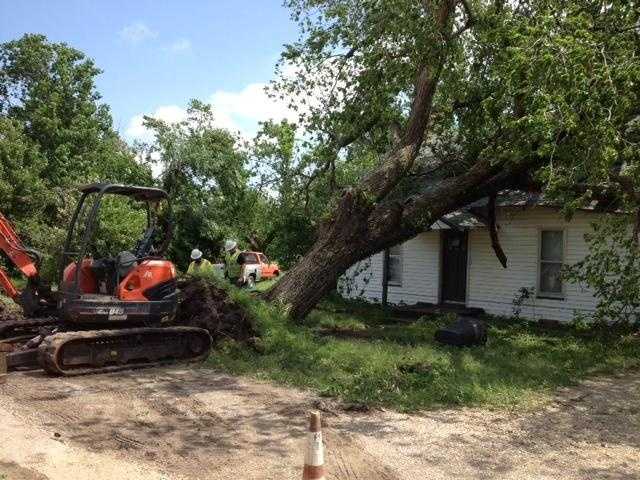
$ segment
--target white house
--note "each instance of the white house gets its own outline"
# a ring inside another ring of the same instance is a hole
[[[482,309],[487,313],[499,315],[513,315],[515,298],[519,297],[520,288],[535,289],[535,294],[522,304],[520,315],[525,318],[564,321],[571,321],[575,311],[590,312],[594,310],[597,302],[589,289],[582,285],[567,283],[559,275],[562,264],[572,264],[584,258],[588,250],[584,235],[591,230],[591,225],[602,213],[586,210],[577,211],[568,222],[558,209],[528,195],[520,194],[521,200],[507,199],[499,200],[496,212],[499,240],[508,259],[507,269],[502,267],[492,247],[488,229],[480,214],[470,214],[476,206],[446,217],[432,226],[429,230],[389,250],[386,263],[384,251],[352,266],[340,282],[343,295],[380,302],[383,294],[383,264],[387,270],[387,297],[389,303],[410,305],[418,303],[456,305]]]

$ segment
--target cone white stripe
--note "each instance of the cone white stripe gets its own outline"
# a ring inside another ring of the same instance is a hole
[[[324,464],[324,456],[322,440],[322,432],[309,432],[308,437],[308,443],[305,456],[305,464],[312,466],[320,466]]]

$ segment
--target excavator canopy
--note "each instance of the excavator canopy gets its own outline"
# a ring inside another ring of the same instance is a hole
[[[83,194],[88,194],[100,192],[112,194],[116,194],[131,197],[139,201],[157,201],[167,199],[168,195],[164,190],[156,188],[135,186],[130,186],[118,184],[100,183],[93,183],[81,187],[80,190]]]

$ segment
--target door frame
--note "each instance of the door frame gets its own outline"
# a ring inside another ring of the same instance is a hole
[[[452,229],[440,229],[440,235],[439,274],[439,285],[438,300],[439,304],[443,304],[462,305],[466,306],[468,302],[469,286],[469,269],[470,265],[469,256],[470,245],[469,238],[469,230],[467,229],[462,230]],[[464,236],[466,247],[465,277],[464,288],[464,301],[458,301],[444,300],[444,269],[445,265],[444,260],[444,250],[446,233],[451,231],[456,231]]]

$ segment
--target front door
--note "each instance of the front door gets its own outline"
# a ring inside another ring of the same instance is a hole
[[[441,230],[442,234],[442,270],[441,299],[442,303],[465,303],[466,299],[467,269],[467,231],[452,230]]]

